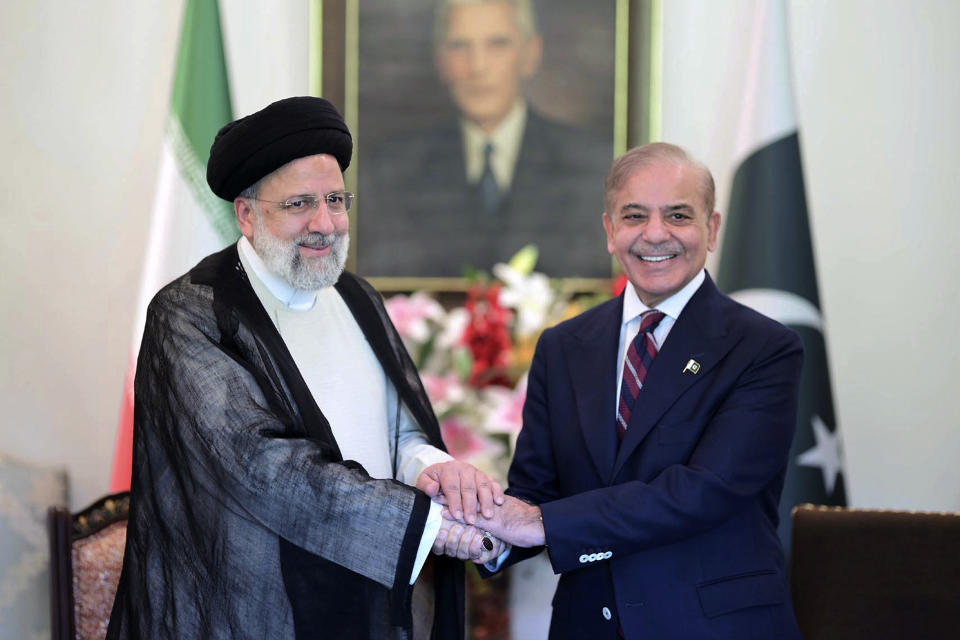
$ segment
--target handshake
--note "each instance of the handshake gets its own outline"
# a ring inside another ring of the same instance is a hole
[[[500,484],[467,463],[452,461],[432,465],[423,471],[415,484],[436,502],[445,505],[442,514],[442,524],[432,547],[434,553],[483,564],[494,560],[512,545],[524,547],[537,546],[545,543],[544,531],[539,507],[504,494]]]

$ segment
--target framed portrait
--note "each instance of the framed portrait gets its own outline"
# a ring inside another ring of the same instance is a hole
[[[625,150],[629,135],[627,117],[631,97],[627,69],[631,48],[630,36],[647,12],[627,0],[362,0],[315,0],[318,91],[341,107],[355,137],[354,159],[345,179],[357,196],[351,215],[351,268],[382,290],[462,290],[466,285],[464,274],[508,261],[520,248],[533,243],[540,251],[535,270],[565,281],[569,288],[584,290],[606,287],[613,269],[601,221],[604,176],[614,157]]]

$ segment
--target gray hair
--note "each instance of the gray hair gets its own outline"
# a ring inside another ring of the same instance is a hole
[[[259,194],[261,186],[267,176],[265,176],[243,190],[238,194],[238,198],[256,199]]]
[[[529,37],[538,33],[535,14],[531,0],[439,0],[434,14],[434,44],[439,47],[445,40],[447,30],[448,14],[453,6],[491,4],[508,4],[513,8],[516,24],[525,37]]]
[[[708,216],[713,212],[715,203],[715,182],[709,169],[701,162],[689,154],[685,149],[673,144],[662,142],[655,142],[630,149],[614,161],[605,178],[605,205],[607,213],[612,216],[615,194],[633,174],[642,169],[661,164],[670,163],[692,167],[697,171],[700,184],[700,191]]]

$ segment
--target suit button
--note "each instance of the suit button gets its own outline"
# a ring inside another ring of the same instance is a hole
[[[592,562],[598,561],[597,560],[598,558],[596,553],[591,553],[590,555],[589,553],[588,560]]]
[[[604,606],[602,609],[602,613],[603,617],[607,620],[611,620],[612,616],[610,609],[608,607]]]
[[[589,561],[588,555],[584,554],[579,557],[579,562],[581,563],[585,563]]]
[[[604,559],[608,559],[612,557],[612,555],[613,555],[611,551],[608,551],[604,553],[603,556]]]

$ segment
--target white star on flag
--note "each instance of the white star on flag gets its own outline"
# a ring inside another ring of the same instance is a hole
[[[819,416],[814,415],[811,421],[813,432],[816,442],[815,446],[797,456],[797,464],[810,467],[820,467],[822,474],[827,496],[832,496],[838,475],[842,473],[842,465],[841,444],[838,432],[831,432]]]

